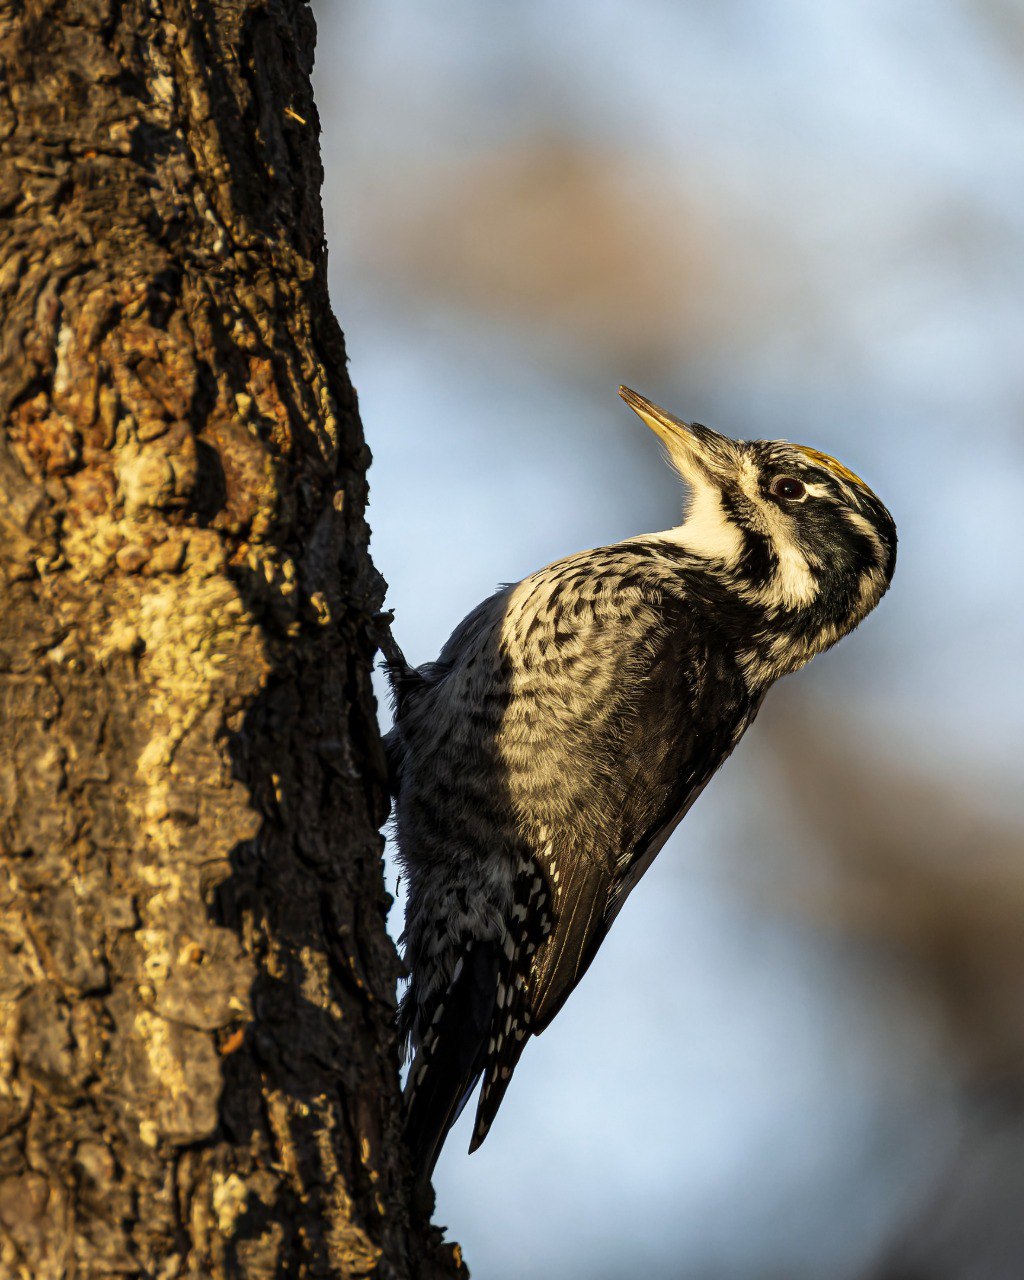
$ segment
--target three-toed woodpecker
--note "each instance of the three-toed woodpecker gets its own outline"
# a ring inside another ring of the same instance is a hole
[[[659,437],[691,494],[680,526],[569,556],[487,598],[457,627],[436,661],[412,670],[394,647],[387,656],[395,694],[395,726],[385,738],[395,800],[395,830],[408,888],[404,944],[411,981],[400,1008],[400,1031],[415,1053],[407,1086],[407,1136],[417,1170],[429,1177],[447,1132],[482,1076],[471,1151],[485,1138],[527,1040],[547,1027],[592,961],[618,910],[682,817],[751,723],[770,685],[849,633],[878,602],[893,574],[897,536],[891,515],[861,479],[826,454],[782,441],[733,441],[702,425],[685,423],[624,386],[621,396]]]

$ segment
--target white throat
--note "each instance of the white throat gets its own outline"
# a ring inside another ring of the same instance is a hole
[[[742,534],[724,510],[718,487],[702,484],[691,484],[692,496],[685,521],[679,526],[655,535],[659,539],[670,541],[697,557],[724,562],[728,566],[733,566],[738,562],[743,550]]]

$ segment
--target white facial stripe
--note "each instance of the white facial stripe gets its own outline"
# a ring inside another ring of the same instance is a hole
[[[761,516],[765,532],[769,538],[778,558],[778,568],[767,586],[757,592],[757,599],[770,607],[791,608],[810,603],[817,595],[817,587],[806,558],[793,538],[789,518],[784,511],[773,502],[765,500],[760,490],[760,478],[758,470],[752,459],[747,459],[739,480],[744,492]],[[820,486],[807,485],[808,501],[816,492],[821,492]]]
[[[773,539],[779,559],[779,567],[768,589],[769,593],[785,606],[792,607],[810,603],[817,593],[816,584],[806,559],[794,543],[787,539],[773,534]]]

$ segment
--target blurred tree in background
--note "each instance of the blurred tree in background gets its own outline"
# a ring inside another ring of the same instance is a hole
[[[327,299],[317,115],[309,83],[315,27],[304,3],[233,0],[207,7],[176,0],[31,0],[0,8],[3,249],[0,259],[0,1028],[0,1275],[35,1280],[100,1276],[452,1275],[460,1265],[409,1219],[402,1174],[397,1059],[392,1023],[398,962],[386,931],[378,829],[387,809],[370,676],[381,584],[367,557],[365,451],[340,332]]]

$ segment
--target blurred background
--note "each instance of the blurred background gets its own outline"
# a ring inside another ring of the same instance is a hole
[[[678,523],[681,497],[652,437],[614,393],[623,381],[684,416],[742,437],[787,437],[834,453],[878,490],[901,529],[894,589],[857,634],[773,691],[758,722],[642,882],[553,1031],[530,1044],[488,1143],[468,1159],[469,1107],[438,1166],[438,1213],[480,1280],[549,1276],[595,1280],[1019,1280],[1024,1272],[1024,683],[1020,675],[1024,571],[1024,6],[1016,0],[565,0],[560,4],[320,0],[316,83],[322,121],[332,288],[374,457],[370,513],[375,561],[388,580],[397,637],[412,661],[432,659],[456,622],[489,591],[569,552]]]

